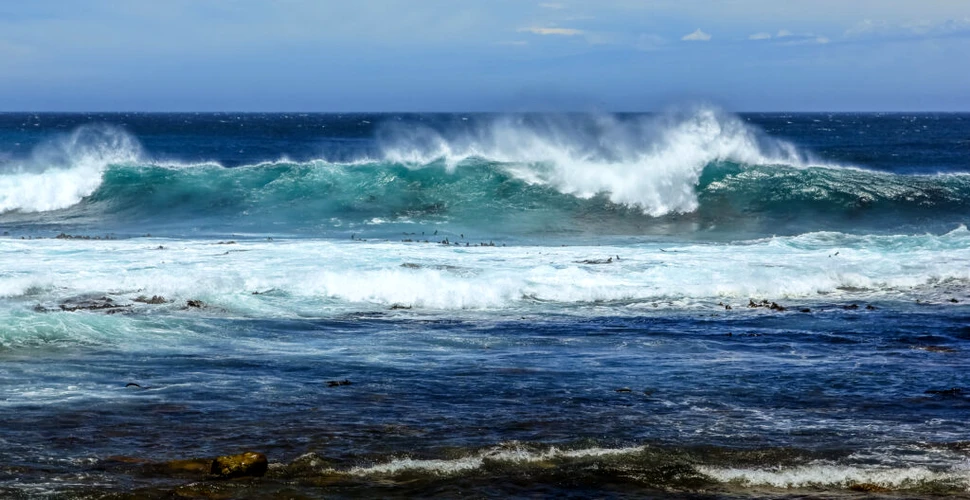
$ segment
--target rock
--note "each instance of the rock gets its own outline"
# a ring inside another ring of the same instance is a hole
[[[780,305],[775,302],[770,302],[766,299],[764,299],[759,303],[754,302],[751,298],[747,307],[752,308],[761,308],[761,307],[776,311],[784,311],[787,309]]]
[[[575,263],[586,264],[609,264],[613,263],[613,258],[609,257],[608,259],[588,259],[580,261],[574,261]],[[487,246],[494,246],[494,244],[491,244]]]
[[[68,300],[59,305],[60,310],[65,312],[86,311],[103,311],[109,314],[116,313],[131,307],[131,304],[116,304],[113,299],[103,296],[98,298],[77,300],[78,301]]]
[[[864,308],[867,310],[874,310],[877,308],[870,304],[869,304]]]
[[[848,489],[852,491],[860,492],[873,493],[882,493],[891,491],[890,489],[883,487],[873,483],[858,483],[851,485]]]
[[[622,393],[628,393],[633,391],[631,389],[627,387],[625,387],[621,388],[615,389],[615,392]]]
[[[953,298],[949,299],[949,302],[954,303],[959,303],[959,299],[958,301],[956,298]]]
[[[203,301],[191,299],[187,301],[187,307],[194,308],[203,308],[205,305]]]
[[[226,482],[217,483],[200,481],[179,486],[170,493],[172,498],[187,499],[218,500],[230,500],[240,498],[239,490],[239,486]]]
[[[332,380],[327,382],[328,387],[347,386],[352,384],[352,382],[347,379],[340,381]]]
[[[393,304],[390,308],[392,310],[408,310],[412,309],[412,306],[408,305],[397,304]]]
[[[223,478],[250,477],[259,477],[264,476],[268,468],[268,461],[265,455],[255,452],[250,451],[236,455],[221,456],[216,458],[212,461],[210,473]]]
[[[150,299],[143,295],[142,295],[132,300],[136,302],[155,305],[159,304],[163,304],[168,302],[164,297],[157,295],[153,295]]]
[[[811,309],[809,308],[804,308],[800,309],[800,312],[805,313],[810,313],[811,311]]]
[[[843,306],[843,309],[850,310],[856,310],[860,307],[856,304],[851,304],[849,305]]]
[[[213,466],[213,459],[188,459],[186,460],[176,460],[164,463],[162,467],[165,471],[172,473],[186,473],[202,475],[211,473]]]
[[[206,476],[224,479],[244,477],[260,477],[266,474],[268,467],[268,461],[265,455],[250,450],[241,454],[235,455],[220,456],[215,458],[203,458],[171,461],[163,464],[152,466],[152,468],[163,473],[199,476]]]

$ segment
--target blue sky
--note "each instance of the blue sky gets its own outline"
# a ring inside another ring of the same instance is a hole
[[[654,110],[687,102],[706,101],[739,111],[776,110],[970,110],[970,0],[610,0],[588,1],[554,0],[275,0],[95,0],[73,1],[35,0],[0,3],[0,110],[289,111],[405,111]]]

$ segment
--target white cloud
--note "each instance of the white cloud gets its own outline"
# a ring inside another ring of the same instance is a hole
[[[528,45],[528,42],[523,40],[509,40],[507,41],[503,41],[495,42],[495,45],[514,46],[524,46]]]
[[[821,45],[830,43],[830,39],[827,37],[810,33],[800,33],[796,34],[792,33],[785,37],[785,40],[781,42],[781,45],[802,45],[819,44]]]
[[[750,35],[747,39],[756,41],[769,40],[781,45],[825,44],[830,43],[830,38],[812,33],[795,33],[785,29],[781,29],[774,35],[767,32],[761,32]]]
[[[585,32],[577,29],[565,28],[552,28],[531,27],[527,28],[518,29],[519,32],[527,32],[539,35],[575,36],[581,35]]]
[[[705,42],[711,40],[712,36],[709,34],[704,32],[700,29],[697,30],[681,38],[681,40],[686,41],[703,41]]]

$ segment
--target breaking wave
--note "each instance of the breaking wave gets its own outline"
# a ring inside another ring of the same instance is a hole
[[[671,113],[649,117],[595,116],[498,116],[482,124],[452,130],[392,123],[379,127],[375,139],[382,153],[352,162],[282,160],[232,168],[213,163],[184,165],[147,159],[136,139],[113,127],[85,127],[36,151],[29,160],[0,166],[0,215],[65,211],[100,217],[124,216],[138,221],[169,217],[262,217],[276,224],[326,225],[329,221],[354,224],[373,220],[442,221],[461,223],[519,217],[525,210],[566,231],[576,219],[593,220],[608,233],[611,219],[638,220],[686,216],[722,220],[758,217],[814,217],[821,212],[853,216],[863,213],[894,215],[925,211],[962,214],[970,207],[970,176],[965,174],[903,175],[825,164],[790,143],[767,136],[738,117],[703,107],[688,113]]]

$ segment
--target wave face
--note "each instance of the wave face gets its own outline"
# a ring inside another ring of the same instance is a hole
[[[430,124],[390,120],[374,127],[357,153],[321,154],[318,159],[260,161],[228,168],[216,161],[191,163],[150,157],[135,138],[118,128],[84,126],[65,137],[38,147],[27,160],[7,163],[0,172],[0,217],[23,221],[95,220],[172,226],[191,220],[208,227],[233,227],[258,232],[372,228],[390,223],[431,223],[521,233],[532,232],[618,234],[671,230],[671,223],[687,230],[760,226],[753,230],[771,234],[794,222],[795,230],[845,229],[839,222],[895,226],[933,215],[945,226],[961,223],[970,203],[970,174],[905,174],[856,168],[822,160],[784,140],[773,138],[739,117],[706,107],[689,111],[647,116],[492,116],[469,123]]]

